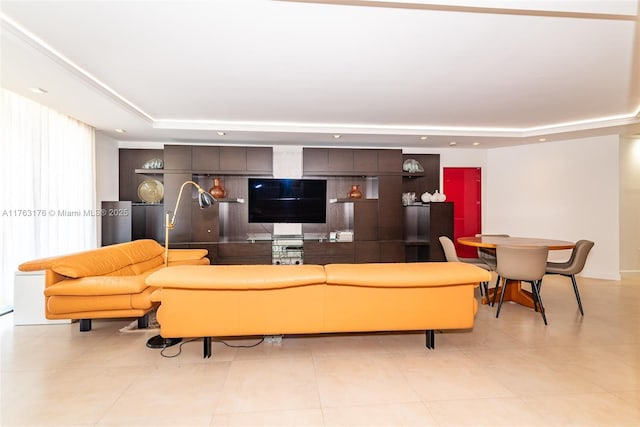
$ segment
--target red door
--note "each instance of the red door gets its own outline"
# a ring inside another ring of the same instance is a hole
[[[481,232],[481,168],[465,168],[445,167],[443,170],[443,191],[446,196],[446,200],[454,202],[454,239],[458,256],[461,257],[472,258],[477,257],[477,250],[474,248],[457,244],[457,238],[464,236],[472,236]]]

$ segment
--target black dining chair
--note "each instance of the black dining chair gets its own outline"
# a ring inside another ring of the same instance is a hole
[[[449,237],[445,236],[440,236],[439,240],[444,251],[447,262],[461,262],[471,264],[484,269],[488,271],[494,270],[488,265],[481,260],[477,258],[462,258],[458,257],[456,249],[453,241]],[[488,282],[481,282],[480,291],[481,297],[484,293],[488,301],[489,296],[488,293]]]
[[[564,262],[547,262],[546,267],[546,274],[555,274],[570,277],[581,315],[584,315],[583,308],[576,280],[575,275],[580,273],[584,267],[589,254],[594,245],[594,241],[584,240],[579,240],[575,245],[568,261]]]
[[[544,246],[518,246],[498,245],[496,249],[497,263],[496,271],[502,279],[502,283],[499,303],[495,318],[498,318],[500,313],[503,301],[507,280],[515,280],[531,283],[532,292],[534,303],[534,308],[539,308],[545,325],[547,325],[547,321],[543,304],[540,294],[540,285],[547,269],[548,247]]]

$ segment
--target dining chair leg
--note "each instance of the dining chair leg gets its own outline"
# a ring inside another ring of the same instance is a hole
[[[497,294],[499,283],[501,278],[499,277],[501,276],[497,276],[496,285],[495,283],[494,292],[493,298],[491,304],[492,308],[495,305]]]
[[[532,282],[532,288],[534,297],[534,301],[538,300],[538,303],[543,320],[545,325],[547,325],[547,321],[544,308],[541,297],[540,298],[539,287],[541,280],[536,282]]]
[[[571,275],[570,278],[571,279],[574,291],[578,304],[581,315],[584,315],[583,309],[580,296],[575,277],[575,275]]]
[[[506,283],[507,279],[505,278],[503,278],[501,289],[500,299],[496,314],[496,318],[498,318],[500,313],[505,291]]]
[[[538,307],[539,305],[537,295],[535,291],[534,290],[535,283],[533,282],[528,282],[531,284],[532,290],[532,297],[534,304],[534,311],[538,311]]]

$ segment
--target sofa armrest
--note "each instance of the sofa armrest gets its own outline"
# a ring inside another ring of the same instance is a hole
[[[55,260],[59,257],[51,257],[40,259],[38,259],[22,263],[18,266],[18,270],[23,272],[34,271],[41,271],[51,269],[54,260]]]
[[[157,288],[159,289],[155,289],[151,294],[151,301],[155,303],[156,302],[161,302],[162,300],[162,288]]]
[[[203,249],[169,249],[169,253],[168,256],[170,264],[185,261],[199,260],[207,256],[209,250]],[[165,256],[163,252],[163,261]]]

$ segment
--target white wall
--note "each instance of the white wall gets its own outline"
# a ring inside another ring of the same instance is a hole
[[[273,145],[273,176],[276,178],[298,178],[302,177],[303,160],[302,151],[302,146],[281,146]],[[295,224],[275,223],[273,231],[273,235],[302,235],[302,224]]]
[[[620,147],[620,218],[621,224],[620,228],[621,252],[620,268],[622,273],[629,273],[640,274],[640,137],[632,139],[622,139]]]
[[[620,278],[619,197],[619,139],[617,135],[606,136],[488,150],[488,167],[483,182],[485,193],[483,233],[504,233],[520,236],[543,237],[574,241],[581,239],[593,240],[595,244],[583,272],[584,276],[616,280]],[[557,253],[566,251],[556,251],[550,255],[551,260],[567,254]]]
[[[97,208],[101,208],[101,201],[114,201],[119,200],[119,150],[117,141],[100,132],[96,132],[95,137],[96,189],[96,196]],[[98,245],[101,245],[101,221],[98,221],[97,227],[98,229]]]

